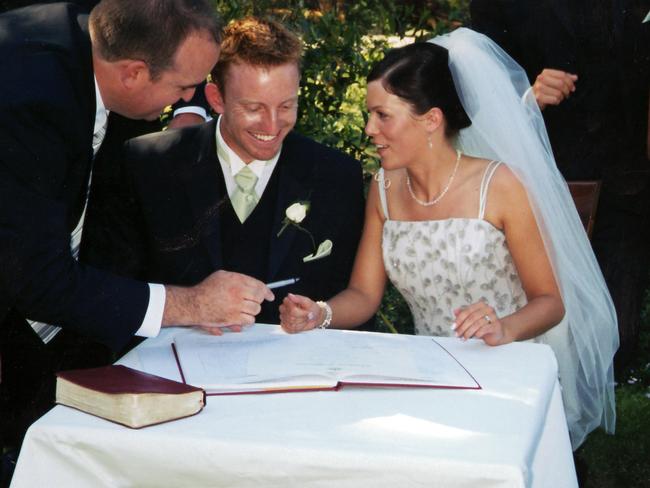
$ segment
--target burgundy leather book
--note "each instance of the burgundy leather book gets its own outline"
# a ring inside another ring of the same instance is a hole
[[[132,428],[138,428],[190,416],[200,412],[205,404],[205,393],[203,389],[119,365],[113,365],[96,368],[62,371],[57,374],[56,402]]]

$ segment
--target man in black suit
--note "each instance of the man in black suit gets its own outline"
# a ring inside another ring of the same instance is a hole
[[[0,14],[0,237],[0,337],[2,376],[0,385],[1,443],[18,445],[26,426],[53,403],[54,370],[93,362],[91,351],[82,359],[68,354],[80,348],[67,348],[66,333],[86,335],[119,351],[133,335],[156,336],[161,326],[176,324],[252,323],[262,300],[273,296],[262,282],[242,275],[215,273],[196,286],[187,288],[149,284],[115,276],[78,262],[75,258],[82,230],[93,157],[101,143],[109,110],[133,119],[156,119],[163,107],[181,98],[189,99],[218,59],[221,27],[210,5],[202,0],[102,0],[89,16],[73,4],[59,3],[28,7]],[[58,334],[55,326],[63,327],[65,333]]]
[[[264,304],[257,321],[279,323],[278,306],[288,291],[326,299],[347,286],[363,222],[362,174],[359,162],[291,131],[296,121],[300,73],[301,41],[277,22],[247,19],[229,24],[225,31],[220,59],[212,73],[213,81],[206,86],[207,100],[220,117],[206,124],[144,136],[127,142],[123,159],[124,181],[117,186],[128,190],[111,201],[111,211],[96,216],[95,229],[106,229],[105,235],[95,234],[87,250],[88,259],[98,265],[141,279],[191,285],[218,269],[238,271],[267,282],[299,277],[297,283],[274,290],[276,301]],[[306,217],[297,225],[289,224],[284,228],[287,208],[298,202],[309,202]],[[328,240],[332,243],[331,253],[323,252],[311,259],[321,243]],[[250,190],[244,189],[239,174],[246,174]]]
[[[567,180],[602,180],[602,187],[591,241],[617,310],[621,343],[616,359],[618,371],[630,358],[636,344],[640,327],[640,312],[650,264],[647,241],[650,236],[650,165],[646,149],[650,55],[650,23],[641,23],[650,8],[649,0],[537,0],[472,0],[471,5],[472,28],[492,38],[526,70],[543,114],[558,167]]]

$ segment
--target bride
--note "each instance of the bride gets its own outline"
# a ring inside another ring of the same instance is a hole
[[[392,50],[373,69],[368,78],[367,104],[369,115],[366,132],[378,150],[382,166],[369,190],[364,230],[348,288],[326,302],[290,294],[280,307],[282,328],[291,333],[322,327],[351,328],[364,322],[377,311],[388,276],[410,305],[417,334],[454,335],[463,340],[476,338],[495,346],[519,340],[533,340],[551,345],[557,357],[565,407],[573,447],[577,449],[589,432],[600,425],[613,432],[615,420],[612,359],[619,342],[614,308],[565,183],[556,168],[542,119],[523,70],[488,38],[464,28],[426,43],[418,43]]]

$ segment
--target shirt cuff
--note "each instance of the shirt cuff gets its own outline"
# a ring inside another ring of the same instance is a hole
[[[159,333],[161,328],[164,309],[165,304],[166,294],[164,285],[149,283],[150,294],[148,307],[144,318],[140,327],[134,335],[142,337],[156,337]]]
[[[522,101],[525,102],[529,101],[528,99],[531,95],[532,97],[532,99],[530,99],[536,103],[537,103],[536,99],[532,90],[533,90],[533,88],[531,85],[524,93],[521,98]]]
[[[176,109],[173,113],[173,117],[177,116],[184,113],[190,113],[195,114],[200,116],[208,122],[208,117],[207,113],[205,109],[199,106],[187,106]]]

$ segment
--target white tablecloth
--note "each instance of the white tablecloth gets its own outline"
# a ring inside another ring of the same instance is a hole
[[[479,390],[343,388],[339,391],[241,395],[208,397],[207,407],[196,416],[135,431],[60,405],[54,408],[30,427],[23,445],[11,487],[73,486],[148,486],[154,487],[245,486],[282,487],[294,486],[379,487],[435,486],[446,487],[577,487],[577,482],[557,378],[557,367],[553,353],[544,345],[521,343],[491,348],[478,341],[461,342],[453,337],[439,341],[466,366],[484,389]],[[147,340],[119,362],[127,365],[173,379],[180,379],[168,344],[178,329],[165,329],[158,338]]]

